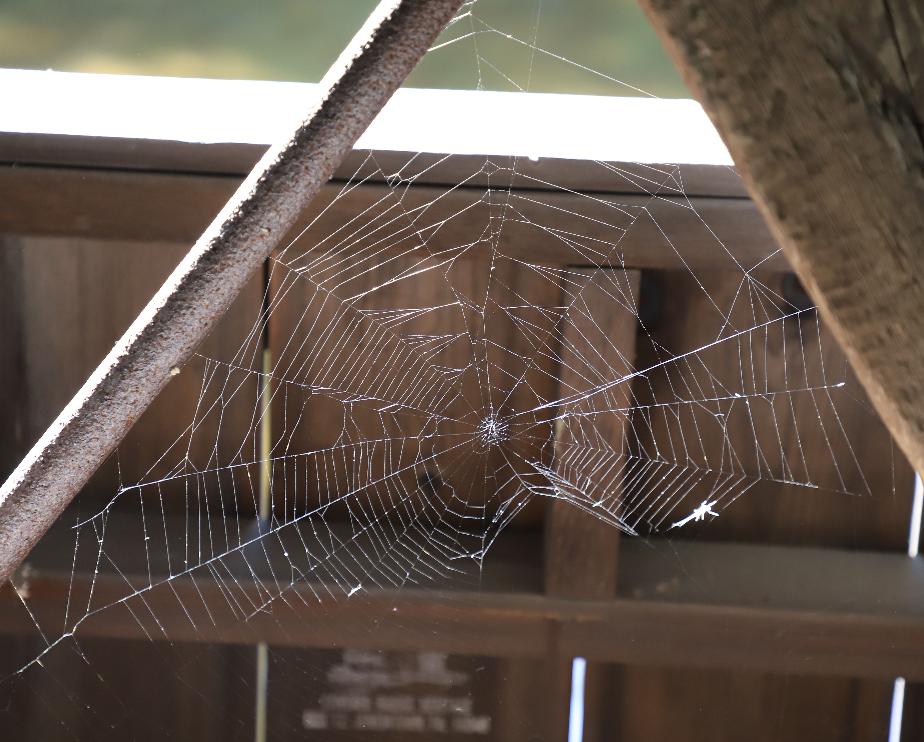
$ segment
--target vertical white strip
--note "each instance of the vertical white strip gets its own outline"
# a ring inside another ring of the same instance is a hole
[[[267,713],[268,690],[269,656],[268,644],[261,642],[256,646],[256,686],[255,690],[256,698],[254,735],[255,742],[267,742],[267,724],[268,720]]]
[[[272,472],[271,449],[272,442],[271,411],[272,387],[272,356],[269,344],[269,325],[267,321],[263,333],[262,374],[260,383],[259,460],[260,458],[259,489],[258,532],[261,537],[270,530],[272,510],[271,485]],[[256,692],[254,727],[254,742],[267,742],[268,718],[268,698],[269,646],[264,642],[259,642],[256,648]],[[263,280],[264,284],[263,317],[269,317],[269,299],[270,283],[269,260],[264,262]]]
[[[568,732],[568,742],[582,742],[583,738],[584,708],[586,667],[586,659],[582,657],[574,657],[572,664],[570,706]]]
[[[920,475],[916,473],[911,515],[909,527],[908,550],[908,555],[913,558],[918,556],[919,550],[921,530],[922,512],[922,508],[924,508],[924,484]]]
[[[907,552],[909,557],[914,558],[918,557],[919,553],[922,518],[922,512],[924,512],[924,482],[919,474],[915,474],[915,479],[911,513],[909,525],[908,544]],[[894,680],[891,712],[889,725],[888,742],[901,742],[901,733],[906,682],[904,678],[899,677]]]
[[[900,677],[895,679],[893,689],[892,706],[889,725],[888,742],[900,742],[901,736],[902,721],[905,690],[905,679]]]

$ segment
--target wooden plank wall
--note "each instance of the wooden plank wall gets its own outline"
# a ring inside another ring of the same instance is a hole
[[[892,683],[862,679],[814,678],[710,670],[613,665],[609,670],[604,712],[611,739],[664,741],[679,740],[886,740],[891,706]],[[854,497],[762,481],[714,521],[694,530],[695,539],[893,550],[899,552],[906,550],[914,475],[901,455],[889,447],[878,423],[858,411],[842,420],[866,461],[877,463],[873,479],[876,483],[874,496]],[[687,273],[664,271],[654,276],[663,311],[654,334],[665,348],[677,350],[709,342],[716,337],[715,309],[701,300],[702,291]],[[727,308],[740,289],[740,275],[714,273],[698,277],[719,306]],[[803,351],[817,363],[819,340],[812,335],[787,345],[791,363],[798,363]],[[842,355],[826,333],[821,340],[826,364],[833,369],[843,365]],[[765,274],[758,277],[779,294],[784,294],[783,274]],[[808,456],[824,460],[823,443],[816,438]],[[737,369],[737,350],[729,344],[725,363]],[[670,559],[670,542],[658,541],[654,547]],[[709,574],[691,574],[690,578],[708,584]],[[640,342],[641,364],[647,348]],[[722,363],[721,357],[711,356],[712,363]],[[778,353],[772,362],[783,363]],[[750,311],[742,302],[741,311]]]
[[[4,365],[9,408],[28,424],[4,449],[21,453],[100,355],[181,252],[176,246],[17,238],[4,242],[4,259],[15,268],[3,274],[16,305],[29,318]],[[591,670],[602,675],[595,689],[603,701],[588,706],[588,729],[598,724],[608,739],[739,739],[742,733],[759,739],[878,739],[887,724],[891,685],[882,681],[777,676],[707,670],[622,666]],[[747,495],[721,518],[696,532],[696,538],[902,550],[906,544],[911,475],[899,459],[895,493],[864,499],[769,485]],[[534,661],[491,661],[493,694],[505,703],[491,708],[500,740],[548,733],[550,698],[547,693],[548,664]],[[196,663],[180,662],[175,670],[167,654],[165,677],[193,667],[206,678],[228,677],[236,689],[195,680],[210,709],[236,696],[234,708],[246,716],[240,699],[249,698],[250,650],[198,649]],[[665,304],[657,332],[665,346],[707,339],[711,317],[697,320],[698,290],[685,275],[666,272],[656,275]],[[190,373],[167,406],[155,409],[136,431],[137,441],[121,448],[120,461],[124,469],[139,469],[151,462],[146,452],[167,448],[177,427],[170,411],[193,403],[199,381]],[[320,673],[303,670],[311,652],[295,651],[293,661],[272,664],[271,687],[302,685],[307,688],[326,682]],[[189,698],[180,692],[173,712],[179,725],[198,724],[204,738],[222,738],[227,726],[207,727],[213,712],[181,721],[190,711]],[[65,669],[55,674],[56,682],[70,683],[93,704],[107,702],[92,690],[91,676]],[[277,738],[300,738],[303,732],[290,712],[278,711]],[[707,287],[715,298],[736,291],[738,277],[712,276]],[[117,484],[111,473],[88,490],[89,499],[102,505]],[[565,712],[570,661],[557,661],[562,684],[551,711]],[[102,651],[92,655],[92,667],[106,677],[118,677],[119,667]],[[243,316],[228,333],[229,342],[237,344],[254,320]],[[406,306],[410,297],[397,292],[377,300],[379,308]],[[241,738],[247,738],[244,719],[219,716]],[[239,436],[250,420],[226,421],[226,432]],[[520,522],[520,527],[537,527],[542,512],[535,509]],[[278,318],[277,338],[291,336],[284,311]],[[81,713],[61,721],[69,728],[81,729]],[[431,297],[415,294],[414,301],[435,305],[439,291]],[[891,451],[870,452],[875,459],[891,463]],[[653,547],[662,556],[671,550],[668,542],[655,542]],[[52,691],[44,686],[34,692],[54,703]],[[254,287],[248,299],[252,307],[259,304],[259,287]],[[844,421],[860,432],[868,420]],[[132,687],[120,686],[119,697],[132,698]],[[591,577],[587,564],[572,579]],[[116,283],[104,282],[109,274],[123,277]],[[556,517],[553,509],[549,526],[554,537]],[[298,444],[302,448],[319,444],[308,439]],[[780,276],[765,276],[767,283],[780,282]],[[41,739],[44,726],[30,726]],[[517,698],[530,699],[527,706],[518,705]],[[28,719],[48,718],[35,711]],[[562,739],[561,733],[539,738]],[[600,525],[591,519],[587,526],[595,529]],[[829,347],[829,363],[837,352]],[[130,650],[140,658],[146,650]],[[34,642],[23,654],[36,651]],[[884,472],[877,481],[889,482]]]
[[[109,350],[186,251],[177,243],[116,241],[3,236],[0,241],[0,314],[4,351],[0,356],[0,407],[6,422],[0,426],[0,476],[5,478]],[[66,739],[164,739],[252,740],[252,648],[81,639],[48,656],[44,666],[4,684],[5,703],[0,703],[0,725],[21,740]],[[176,378],[153,409],[144,415],[109,462],[92,478],[67,518],[99,512],[115,495],[120,482],[140,477],[179,434],[176,411],[186,420],[198,397],[201,378],[191,371]],[[205,347],[213,353],[225,343],[240,343],[259,307],[259,282],[249,285],[239,303],[222,322]],[[4,673],[35,658],[46,645],[40,637],[28,638],[0,637]],[[241,410],[231,410],[221,433],[232,441],[250,422]],[[167,502],[172,512],[183,513],[183,501]],[[192,453],[207,457],[208,449]]]
[[[253,739],[254,691],[254,649],[213,645],[83,638],[47,656],[43,669],[25,672],[20,679],[6,680],[0,687],[0,720],[5,730],[16,730],[8,739],[25,740],[136,740],[180,739],[246,741]],[[30,661],[45,647],[40,638],[20,638],[0,636],[0,651],[6,663]]]
[[[186,248],[176,243],[21,237],[3,237],[2,252],[5,270],[0,274],[0,294],[3,298],[5,351],[2,360],[2,407],[15,423],[0,427],[0,448],[3,452],[4,476],[13,468],[79,388],[182,257]],[[118,491],[120,466],[122,482],[130,483],[141,478],[161,453],[169,449],[184,430],[175,411],[190,419],[201,389],[201,365],[192,362],[188,373],[181,373],[167,388],[154,409],[147,412],[120,446],[117,457],[102,469],[81,498],[88,508],[101,507]],[[261,289],[258,279],[249,285],[240,299],[202,348],[202,353],[216,355],[224,348],[240,346],[259,312]],[[249,426],[251,410],[242,404],[228,408],[221,434],[232,446]],[[198,434],[191,456],[201,464],[207,459],[218,432],[215,426]],[[186,447],[183,442],[173,455],[177,458]]]
[[[102,240],[97,226],[81,229],[79,215],[68,214],[71,226],[53,225],[52,231],[78,230],[83,238],[5,235],[0,246],[0,322],[5,350],[0,361],[0,408],[8,422],[0,427],[0,474],[8,473],[91,370],[182,254],[183,246],[174,242]],[[599,729],[599,740],[693,740],[865,740],[884,739],[892,688],[887,681],[770,675],[744,672],[626,665],[595,668],[597,702],[588,705],[588,729]],[[71,652],[10,702],[25,739],[50,739],[62,728],[78,738],[100,738],[105,721],[134,724],[137,738],[159,736],[140,727],[150,722],[185,739],[249,739],[253,684],[252,649],[203,646],[194,651],[178,646],[90,640],[79,643],[90,664]],[[872,497],[853,497],[762,482],[716,520],[688,532],[695,539],[878,549],[899,552],[905,548],[913,475],[901,456],[882,443],[881,429],[860,413],[842,420],[850,435],[861,441],[862,455],[873,464]],[[563,684],[550,695],[548,661],[483,658],[481,662],[449,658],[483,680],[471,696],[492,715],[494,740],[564,739],[561,724],[570,657],[554,657]],[[120,448],[118,461],[101,472],[79,500],[82,512],[105,505],[119,484],[118,462],[124,482],[139,477],[177,433],[177,410],[188,410],[198,397],[201,374],[183,372]],[[677,350],[713,339],[716,318],[688,273],[659,269],[646,276],[641,300],[658,303],[660,316],[652,332],[664,347]],[[284,650],[271,665],[273,739],[311,739],[300,720],[306,696],[326,686],[328,662],[311,650]],[[262,287],[256,281],[209,342],[212,356],[232,353],[252,328],[260,305]],[[277,369],[292,361],[278,340],[300,335],[299,313],[309,294],[278,272],[274,291],[292,290],[285,308],[274,317],[270,330]],[[446,288],[429,277],[408,290],[398,285],[367,302],[366,310],[440,304]],[[516,528],[550,530],[549,555],[570,551],[553,545],[566,533],[558,522],[569,514],[533,504],[516,522]],[[512,271],[503,279],[537,304],[552,307],[561,304],[557,287]],[[249,435],[254,399],[245,395],[222,422],[221,434],[232,447]],[[716,302],[728,304],[740,287],[739,273],[700,272],[703,285]],[[298,427],[294,448],[306,450],[322,444],[331,431],[317,424]],[[460,330],[444,317],[433,315],[411,327],[417,333],[436,335]],[[157,667],[151,685],[124,677],[126,656],[134,666]],[[548,591],[557,595],[574,587],[566,570],[550,569]],[[29,658],[40,644],[3,639],[3,651]],[[616,553],[611,532],[600,533],[599,560]],[[673,559],[670,540],[652,541],[653,558]],[[523,339],[513,326],[498,325],[498,342],[514,343]],[[790,354],[817,354],[817,342],[787,345]],[[126,213],[113,214],[120,236],[135,223]],[[827,364],[838,365],[836,347],[823,337]],[[373,274],[355,280],[354,293],[381,280]],[[780,272],[764,274],[760,279],[782,291]],[[471,270],[466,292],[477,296],[479,271]],[[21,227],[39,223],[34,210],[32,218],[6,216]],[[150,704],[152,689],[172,689],[158,704]],[[594,521],[576,526],[571,536],[599,529]],[[197,440],[202,445],[219,434],[206,428]],[[325,409],[309,408],[311,421],[323,418]],[[651,348],[639,343],[639,365]],[[177,227],[192,230],[195,214]],[[106,676],[106,687],[99,689],[96,673]],[[190,454],[208,461],[206,448]],[[583,565],[577,575],[587,577],[591,567]],[[708,575],[692,575],[702,581],[708,591]],[[276,419],[284,415],[277,398]]]

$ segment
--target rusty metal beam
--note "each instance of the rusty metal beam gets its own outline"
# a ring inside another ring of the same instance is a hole
[[[172,371],[183,364],[220,318],[252,274],[277,246],[355,143],[462,4],[462,0],[383,0],[322,81],[320,97],[310,102],[310,112],[287,139],[267,152],[129,329],[0,489],[0,579],[5,581],[171,378]]]

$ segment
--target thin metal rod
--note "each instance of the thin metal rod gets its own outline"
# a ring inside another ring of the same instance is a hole
[[[463,0],[383,0],[321,82],[322,97],[312,101],[310,113],[285,142],[270,149],[113,349],[0,489],[0,579],[5,581],[118,443],[221,317],[253,273],[287,234],[297,219],[462,4]]]
[[[255,703],[254,726],[254,742],[267,742],[268,736],[268,705],[269,683],[269,645],[265,642],[259,642],[256,647],[255,660]]]
[[[269,261],[263,263],[263,306],[262,317],[263,323],[261,369],[262,373],[260,386],[259,451],[260,466],[258,492],[259,496],[257,525],[261,533],[269,533],[272,513],[271,485],[273,463],[271,459],[272,441],[272,364],[270,312],[272,284],[272,274]],[[268,734],[269,652],[269,645],[265,642],[259,642],[256,647],[255,658],[255,693],[254,742],[267,742]]]

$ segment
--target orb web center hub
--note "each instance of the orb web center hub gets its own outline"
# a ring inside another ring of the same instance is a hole
[[[487,446],[492,446],[501,444],[509,438],[510,426],[509,422],[492,413],[482,419],[477,428],[477,434],[481,441]]]

